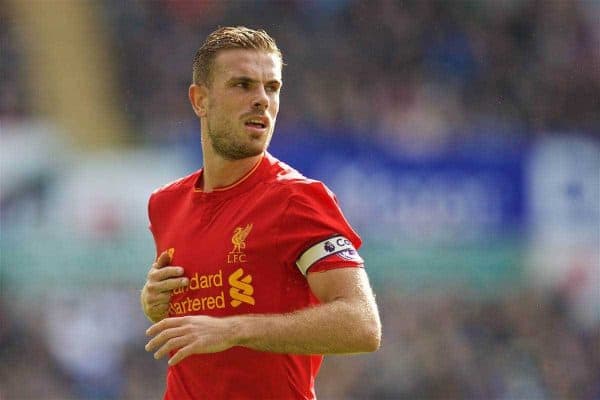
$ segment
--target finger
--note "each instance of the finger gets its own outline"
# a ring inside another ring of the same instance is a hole
[[[181,327],[175,328],[165,330],[159,333],[146,344],[145,349],[147,351],[151,351],[155,349],[165,345],[169,340],[185,335],[185,330]]]
[[[156,268],[161,268],[166,266],[170,264],[172,258],[168,251],[163,251],[160,255],[153,266]]]
[[[160,321],[154,324],[146,330],[146,335],[150,336],[154,336],[158,334],[164,330],[177,327],[184,323],[184,317],[175,317],[173,318],[167,318]]]
[[[168,362],[169,366],[173,366],[177,364],[188,356],[193,354],[193,346],[192,344],[188,344],[188,345],[180,349],[170,358]]]
[[[147,276],[149,280],[160,280],[164,279],[168,277],[181,275],[184,271],[182,267],[178,266],[166,266],[168,267],[156,268],[151,268],[148,272]]]
[[[172,351],[183,348],[184,347],[192,342],[191,337],[187,336],[178,336],[180,337],[173,338],[167,341],[159,350],[154,353],[154,358],[159,359],[167,355]]]
[[[147,314],[151,314],[156,316],[163,315],[167,314],[169,311],[169,303],[161,303],[157,304],[149,304],[146,308]]]
[[[167,293],[170,295],[171,291],[178,288],[187,286],[189,282],[188,278],[184,277],[180,278],[171,278],[163,281],[150,283],[148,287],[149,291],[154,294]]]
[[[165,291],[162,292],[150,286],[148,288],[148,294],[146,299],[146,303],[149,309],[150,308],[154,307],[152,306],[168,304],[170,302],[171,294]]]
[[[157,316],[164,315],[168,313],[169,305],[168,303],[163,303],[159,304],[155,304],[150,306],[150,311],[152,314]]]
[[[172,277],[176,277],[181,276],[184,272],[184,268],[177,266],[170,266],[168,267],[164,267],[160,269],[152,268],[149,272],[147,277],[149,281],[161,281]]]

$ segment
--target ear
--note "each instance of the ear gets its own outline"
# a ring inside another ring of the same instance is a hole
[[[199,85],[195,84],[191,84],[188,91],[188,96],[193,109],[196,115],[201,118],[206,116],[206,112],[208,104],[208,89],[205,85],[201,84]]]

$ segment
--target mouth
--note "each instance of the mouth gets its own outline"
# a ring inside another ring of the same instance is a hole
[[[268,118],[263,116],[255,116],[247,118],[244,122],[244,124],[248,130],[257,133],[262,133],[266,132],[267,128],[268,128],[269,124]]]

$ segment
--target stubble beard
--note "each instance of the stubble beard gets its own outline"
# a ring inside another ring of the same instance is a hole
[[[207,134],[211,141],[211,143],[215,153],[228,160],[238,160],[259,155],[268,147],[272,136],[272,133],[268,135],[265,145],[258,148],[241,142],[234,137],[234,129],[231,123],[222,124],[225,126],[216,127],[212,124],[210,119],[207,120]]]

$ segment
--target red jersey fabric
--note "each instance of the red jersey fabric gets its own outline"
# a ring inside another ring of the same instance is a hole
[[[199,189],[202,169],[154,192],[149,201],[150,228],[153,234],[158,254],[168,250],[173,254],[172,265],[182,266],[189,281],[188,287],[175,291],[171,298],[169,316],[204,315],[219,317],[251,313],[255,314],[286,313],[318,304],[307,283],[304,273],[347,267],[360,267],[363,262],[356,252],[362,241],[345,219],[332,192],[321,182],[309,179],[267,153],[248,174],[233,185],[207,193]],[[192,399],[315,399],[314,381],[322,361],[322,356],[267,353],[240,347],[235,347],[223,352],[190,356],[175,366],[168,369],[165,399],[179,400]]]

